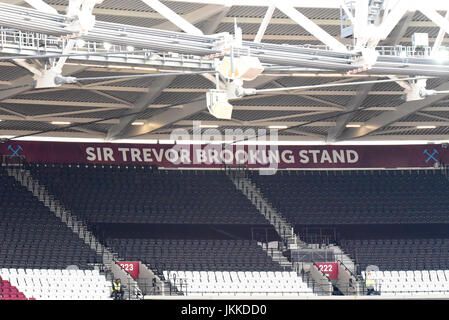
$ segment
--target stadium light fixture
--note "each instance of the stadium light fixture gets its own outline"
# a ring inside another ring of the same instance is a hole
[[[362,126],[359,124],[348,124],[347,123],[346,128],[359,128]]]
[[[288,127],[289,126],[281,125],[271,125],[267,127],[270,129],[287,129]]]
[[[136,121],[132,123],[132,125],[137,126],[143,125],[146,124],[142,121]]]
[[[52,121],[51,124],[56,125],[70,125],[71,123],[72,122],[60,121]]]
[[[421,125],[416,127],[418,129],[434,129],[437,127],[434,125]]]
[[[206,124],[202,124],[198,126],[200,127],[198,128],[218,128],[219,126],[220,125]]]

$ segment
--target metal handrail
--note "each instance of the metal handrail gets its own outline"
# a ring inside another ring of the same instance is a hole
[[[357,275],[352,272],[343,262],[342,260],[338,259],[337,258],[337,263],[340,263],[345,269],[349,274],[357,280],[360,280],[360,275]]]

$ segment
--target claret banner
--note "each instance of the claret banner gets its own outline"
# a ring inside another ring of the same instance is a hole
[[[102,143],[50,142],[27,141],[12,141],[0,143],[0,152],[5,160],[20,159],[27,162],[54,163],[128,164],[133,165],[153,165],[165,167],[208,168],[221,168],[234,165],[244,165],[250,168],[294,169],[357,168],[427,168],[438,166],[441,162],[447,163],[449,152],[445,145],[430,144],[426,145],[392,145],[382,146],[376,145],[302,146],[280,145],[232,145],[210,144],[136,144]]]

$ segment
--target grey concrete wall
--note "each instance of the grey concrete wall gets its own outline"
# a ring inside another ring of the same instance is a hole
[[[140,289],[144,295],[158,295],[162,294],[163,290],[163,282],[154,274],[152,270],[148,268],[145,264],[139,262],[139,277],[137,280]],[[153,279],[156,279],[155,287],[153,287]]]
[[[338,277],[335,283],[335,284],[340,291],[345,295],[357,295],[359,286],[356,280],[356,279],[341,262],[342,261],[338,261]],[[352,281],[352,286],[349,286],[350,278]]]

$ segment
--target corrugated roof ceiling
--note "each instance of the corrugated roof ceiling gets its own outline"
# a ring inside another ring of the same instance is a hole
[[[0,124],[0,130],[28,131],[57,129],[46,120],[21,119],[17,113],[30,117],[48,115],[52,117],[77,119],[81,121],[118,117],[133,110],[119,100],[135,103],[145,93],[145,89],[155,87],[160,79],[152,78],[141,78],[120,81],[106,82],[95,85],[96,81],[83,81],[82,85],[92,85],[91,89],[100,91],[72,89],[44,90],[14,96],[0,104],[0,114],[4,119]],[[308,97],[301,93],[247,97],[229,102],[236,107],[233,112],[233,118],[239,121],[246,122],[266,119],[263,123],[298,123],[310,121],[318,121],[330,115],[337,115],[345,110],[337,111],[338,106],[346,107],[357,92],[358,86],[351,86],[313,89],[307,90],[313,94]],[[96,6],[101,13],[96,15],[96,20],[147,27],[153,27],[168,21],[141,0],[106,0]],[[138,119],[150,119],[166,110],[157,108],[161,105],[179,105],[200,98],[205,98],[204,89],[215,89],[215,83],[199,75],[188,75],[176,78],[154,102],[155,108],[148,108],[138,116]],[[277,44],[302,45],[322,45],[322,43],[276,8],[272,17],[279,20],[268,25],[263,42]],[[404,131],[396,132],[401,122],[445,123],[445,118],[449,118],[449,102],[447,98],[432,105],[433,111],[421,111],[430,116],[414,114],[405,117],[394,125],[387,126],[375,134],[385,136],[383,132],[394,131],[385,135],[394,137],[398,135],[427,136],[448,134],[449,127],[421,130],[406,127]],[[243,29],[243,39],[253,39],[268,8],[260,7],[232,6],[226,14],[226,20],[218,24],[217,32],[235,33],[232,18],[237,18],[238,25]],[[310,19],[317,20],[321,28],[339,40],[351,43],[350,39],[340,40],[340,9],[320,8],[300,8],[299,11]],[[258,88],[276,88],[280,86],[303,86],[345,81],[346,77],[282,77],[264,84]],[[438,27],[429,25],[429,19],[417,11],[412,18],[413,26],[408,27],[402,38],[410,38],[414,32],[424,32],[429,34],[431,44],[439,31]],[[395,94],[370,94],[359,107],[395,107],[404,103],[403,96]],[[30,76],[30,72],[20,67],[0,64],[0,78],[3,88],[8,86],[8,82],[24,76]],[[190,2],[161,1],[178,14],[183,15],[194,12],[206,6],[205,4]],[[235,123],[231,126],[229,121],[221,121],[212,116],[206,110],[187,117],[183,121],[210,121],[221,123],[221,130],[236,128]],[[76,77],[91,77],[121,75],[128,74],[115,69],[105,69],[101,72],[98,66],[78,73]],[[365,122],[381,114],[385,110],[358,110],[348,118],[353,122]],[[381,92],[404,91],[396,82],[375,84],[371,91]],[[314,135],[326,135],[331,127],[307,125],[296,129]],[[85,132],[89,131],[106,133],[113,124],[100,123],[84,126]],[[427,88],[432,89],[444,83],[448,79],[428,79]],[[58,10],[68,5],[68,0],[45,0],[48,4],[57,6]],[[241,126],[242,130],[250,129],[267,128],[254,124],[257,126]],[[280,136],[296,134],[292,132],[280,131]],[[176,123],[163,128],[163,130],[179,127]],[[195,24],[200,28],[205,27],[205,22],[200,21]],[[332,118],[325,121],[331,125],[336,119]],[[399,44],[408,45],[408,40],[401,40]],[[76,135],[77,129],[66,130]],[[116,109],[102,110],[109,105]],[[324,112],[319,114],[309,114],[315,111]],[[363,78],[356,78],[352,81],[361,81]],[[58,113],[68,113],[59,116]]]

